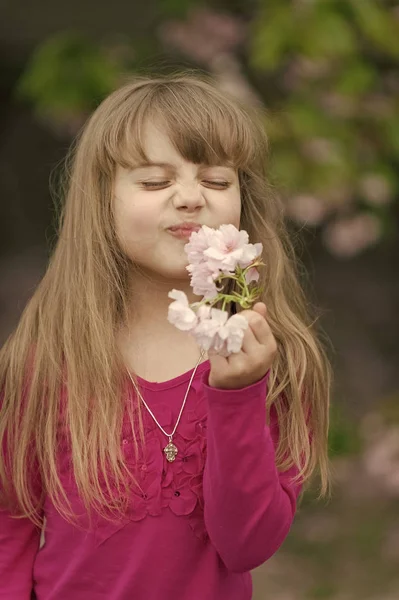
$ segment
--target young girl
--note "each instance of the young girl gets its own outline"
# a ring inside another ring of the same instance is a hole
[[[260,118],[249,112],[203,77],[177,75],[159,78],[143,78],[114,92],[96,109],[74,148],[57,244],[45,275],[0,354],[0,599],[13,600],[121,600],[247,600],[252,597],[250,571],[275,554],[290,530],[300,490],[318,467],[323,493],[328,488],[327,434],[330,371],[322,346],[317,340],[295,272],[293,252],[284,229],[281,204],[269,193],[265,175],[266,139]],[[240,352],[229,357],[201,354],[193,337],[168,323],[169,291],[175,288],[185,291],[191,303],[201,299],[191,291],[184,247],[193,224],[216,228],[229,222],[249,233],[250,242],[263,242],[262,301],[242,313],[249,323]],[[177,456],[164,450],[170,441],[177,448]]]

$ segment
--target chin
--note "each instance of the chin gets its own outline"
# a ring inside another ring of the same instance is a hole
[[[178,266],[177,264],[175,269],[170,264],[168,269],[161,269],[163,270],[155,269],[153,270],[154,274],[159,276],[166,280],[170,280],[172,285],[178,285],[180,281],[183,284],[189,283],[190,279],[190,276],[185,267],[187,265]],[[174,280],[176,280],[176,284],[173,283]]]

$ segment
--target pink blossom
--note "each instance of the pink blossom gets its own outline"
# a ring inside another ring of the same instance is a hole
[[[189,331],[193,329],[197,323],[197,317],[194,311],[190,308],[187,296],[184,292],[174,289],[168,293],[168,297],[176,300],[170,304],[168,308],[168,321],[174,325],[179,329],[183,331]]]
[[[201,263],[205,261],[204,254],[205,250],[210,247],[210,242],[212,238],[215,234],[215,230],[205,225],[204,224],[198,232],[194,231],[189,238],[189,242],[185,245],[184,249],[187,255],[190,265],[196,265]]]
[[[388,204],[392,201],[393,195],[393,191],[389,181],[387,178],[379,174],[370,173],[364,176],[360,182],[360,190],[370,205],[383,206]]]
[[[324,220],[328,212],[328,207],[322,199],[308,194],[302,194],[290,198],[287,203],[287,215],[294,221],[301,224],[304,223],[311,226],[317,226]]]
[[[208,63],[217,55],[232,51],[244,41],[246,34],[246,28],[242,20],[226,13],[219,13],[206,8],[196,8],[191,11],[185,21],[170,20],[163,24],[159,31],[160,39],[166,44],[176,47],[190,57],[199,62]]]
[[[232,353],[236,353],[241,350],[244,332],[248,327],[248,322],[242,315],[237,314],[230,317],[219,329],[217,334],[217,338],[215,342],[215,350],[223,356],[227,356]]]
[[[350,257],[354,256],[377,241],[381,234],[381,224],[379,220],[376,216],[369,214],[359,214],[349,217],[344,217],[330,223],[324,231],[324,241],[328,249],[337,256],[344,257]]]
[[[201,318],[198,324],[192,332],[196,339],[198,344],[205,350],[209,350],[212,346],[220,328],[224,324],[228,318],[228,313],[214,308],[206,307],[202,306],[200,309],[201,311]],[[201,309],[208,309],[210,310],[201,310]]]
[[[209,62],[208,67],[216,82],[221,91],[235,97],[242,102],[246,104],[260,107],[263,106],[262,100],[248,80],[243,70],[240,62],[236,55],[231,52],[215,53]]]
[[[258,265],[263,263],[256,260],[261,258],[263,247],[261,243],[250,244],[248,233],[244,230],[238,230],[233,224],[223,224],[216,230],[205,225],[198,231],[192,233],[185,249],[189,262],[186,268],[191,277],[191,286],[195,294],[204,296],[204,301],[194,313],[185,294],[177,290],[172,290],[168,296],[176,300],[169,306],[168,320],[178,328],[184,331],[189,331],[196,339],[203,351],[212,349],[224,356],[239,352],[241,348],[245,330],[248,326],[247,320],[240,315],[229,316],[228,311],[212,308],[212,301],[225,299],[231,302],[231,298],[223,293],[224,281],[230,277],[230,273],[237,272],[242,282],[243,275],[237,268],[248,269],[245,274],[245,281],[247,285],[259,279]]]
[[[263,246],[262,243],[257,243],[253,244],[248,244],[247,249],[247,256],[245,257],[245,261],[240,261],[239,263],[240,267],[245,268],[249,266],[257,259],[261,259],[263,250]],[[250,278],[252,277],[251,281],[257,281],[259,278],[259,274],[256,267],[251,267],[247,273],[251,272]],[[253,258],[247,264],[247,260],[248,255],[253,255]],[[257,278],[254,277],[254,270],[257,274]]]
[[[252,267],[246,272],[245,276],[245,280],[247,285],[252,282],[255,281],[256,283],[259,279],[259,273],[256,267]]]
[[[399,427],[390,427],[381,433],[365,452],[364,457],[364,461],[367,471],[372,475],[380,480],[388,490],[396,494],[399,493]]]
[[[254,260],[262,254],[263,248],[262,243],[248,244],[249,235],[245,230],[238,230],[233,224],[223,224],[217,230],[210,228],[205,225],[197,232],[193,232],[190,237],[189,241],[184,248],[190,264],[186,268],[190,273],[194,273],[198,266],[202,265],[205,274],[205,263],[214,280],[221,272],[229,273],[234,271],[238,265],[242,268],[248,267]]]
[[[204,304],[198,308],[197,315],[200,322],[207,319],[211,318],[211,310],[212,310],[211,306]]]
[[[190,265],[186,268],[191,274],[191,287],[193,288],[194,294],[202,296],[208,300],[211,300],[217,296],[218,292],[215,282],[216,278],[219,274],[218,270],[211,269],[207,263],[202,263],[200,264]]]
[[[202,311],[201,318],[199,323],[192,332],[198,343],[203,349],[208,350],[212,348],[220,354],[226,356],[231,353],[240,351],[244,334],[244,330],[248,327],[248,323],[245,318],[240,315],[234,315],[229,318],[227,311],[211,308],[210,311]]]
[[[250,265],[257,256],[262,245],[260,244],[253,245],[248,243],[248,233],[244,230],[239,230],[231,223],[226,225],[221,225],[219,229],[214,231],[214,235],[210,236],[210,240],[209,248],[204,251],[204,255],[207,257],[207,261],[214,269],[218,268],[224,272],[234,272],[237,266],[244,268]]]

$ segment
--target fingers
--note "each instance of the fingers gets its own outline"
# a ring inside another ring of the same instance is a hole
[[[245,330],[241,350],[241,352],[252,357],[258,357],[260,353],[264,353],[269,354],[269,352],[273,353],[276,343],[269,325],[266,319],[267,315],[267,310],[266,306],[262,301],[254,305],[253,310],[242,310],[239,314],[247,320],[249,327]],[[239,353],[232,353],[227,359],[227,363],[234,363],[242,358]],[[210,349],[207,355],[217,357],[217,352],[213,353]],[[220,355],[218,358],[221,359]]]
[[[257,312],[258,313],[266,319],[267,317],[267,309],[266,305],[262,302],[257,302],[253,307],[253,311]]]
[[[245,334],[250,330],[251,330],[257,342],[261,344],[266,345],[272,336],[271,330],[267,322],[266,317],[267,310],[265,305],[263,303],[259,303],[254,307],[259,306],[261,307],[256,311],[252,310],[245,310],[239,313],[242,316],[248,321],[249,327],[244,334],[244,341],[245,339]]]
[[[250,325],[244,333],[243,341],[241,351],[248,355],[255,355],[259,350],[259,343]]]
[[[241,350],[237,353],[231,353],[227,357],[219,356],[208,350],[211,363],[211,373],[209,379],[209,385],[229,389],[244,387],[262,378],[272,364],[277,350],[276,341],[266,319],[267,315],[267,310],[264,303],[257,303],[252,310],[245,310],[238,313],[248,321],[248,327],[244,331]]]

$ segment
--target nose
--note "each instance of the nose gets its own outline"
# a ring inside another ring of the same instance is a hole
[[[204,202],[204,198],[202,192],[198,183],[193,183],[189,184],[180,184],[174,196],[174,202],[175,208],[186,208],[192,210],[199,206],[203,206]]]

